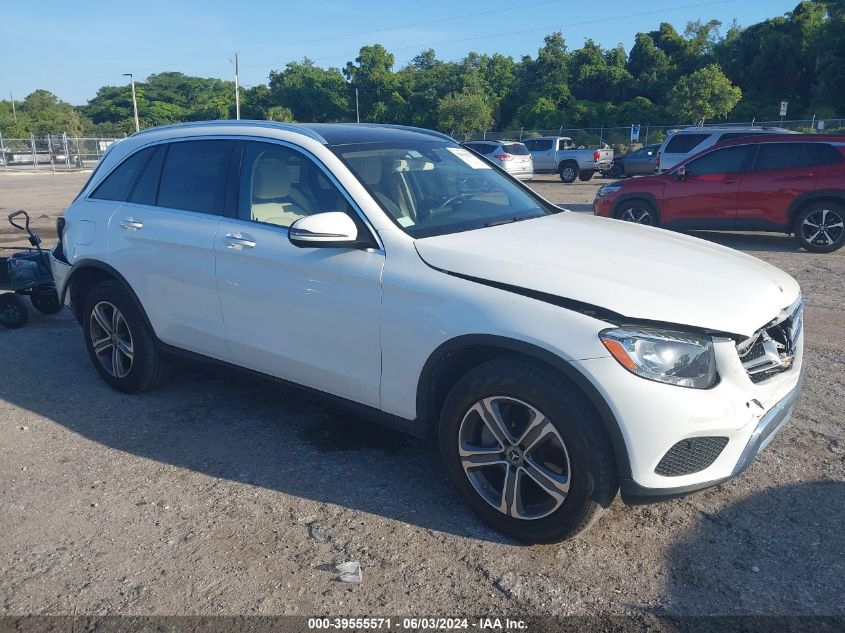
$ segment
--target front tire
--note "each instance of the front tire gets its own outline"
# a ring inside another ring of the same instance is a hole
[[[579,169],[576,163],[568,162],[560,165],[558,172],[562,182],[570,184],[578,178],[579,174]]]
[[[118,391],[129,393],[139,393],[161,385],[170,375],[172,367],[157,348],[154,337],[133,297],[116,281],[105,281],[96,285],[87,296],[82,313],[82,321],[87,349],[96,369],[105,382]]]
[[[657,227],[660,223],[658,214],[653,205],[646,201],[637,199],[624,202],[620,205],[615,214],[614,217],[623,221]]]
[[[839,249],[845,244],[845,207],[837,203],[824,201],[822,202],[812,203],[800,212],[796,218],[794,226],[794,234],[799,245],[809,252],[820,253],[829,253]]]
[[[557,373],[529,360],[516,357],[507,357],[487,362],[472,370],[451,389],[442,410],[439,431],[439,443],[446,470],[463,498],[473,511],[497,530],[525,543],[556,542],[570,538],[587,529],[615,497],[617,486],[610,445],[598,416],[582,395]]]

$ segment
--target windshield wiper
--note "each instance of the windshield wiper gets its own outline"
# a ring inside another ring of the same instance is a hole
[[[496,220],[492,220],[484,224],[484,228],[522,221],[534,218],[540,216],[524,216],[522,217],[515,217]]]

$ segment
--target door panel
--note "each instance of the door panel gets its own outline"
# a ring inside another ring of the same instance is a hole
[[[341,191],[329,173],[300,151],[280,143],[248,142],[244,145],[236,218],[223,219],[215,243],[217,286],[231,360],[240,365],[378,408],[381,373],[380,313],[381,309],[381,276],[385,254],[380,249],[322,248],[298,248],[288,240],[288,227],[300,217],[331,211],[347,212],[359,225],[359,233],[369,230],[356,214],[347,195]]]
[[[109,223],[108,260],[126,279],[139,298],[157,335],[163,342],[219,359],[228,360],[214,269],[214,242],[220,220],[217,216],[129,203],[125,203],[116,210]]]
[[[680,226],[721,229],[734,229],[737,207],[737,202],[740,185],[743,175],[748,169],[752,155],[750,146],[735,146],[714,150],[684,164],[686,175],[682,180],[667,176],[662,210],[662,219],[664,223]]]
[[[286,228],[236,220],[223,220],[215,245],[218,287],[228,345],[233,363],[372,406],[378,407],[381,364],[380,331],[381,275],[384,259],[380,251],[322,248],[297,248],[289,242]],[[254,245],[237,247],[238,238]]]
[[[790,205],[799,194],[816,189],[818,168],[814,166],[815,160],[812,145],[805,143],[762,143],[759,148],[754,171],[744,175],[740,191],[737,215],[737,220],[739,228],[766,228],[785,227],[788,222],[788,210]]]

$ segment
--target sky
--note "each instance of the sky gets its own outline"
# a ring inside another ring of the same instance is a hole
[[[590,37],[606,48],[622,43],[629,51],[637,32],[655,30],[661,21],[669,21],[681,32],[688,21],[718,19],[726,30],[735,19],[743,27],[792,10],[799,0],[609,0],[578,2],[571,0],[432,0],[405,2],[394,0],[311,0],[306,2],[289,0],[135,0],[131,2],[91,0],[39,0],[30,2],[5,2],[1,14],[7,41],[0,59],[0,97],[20,99],[41,87],[76,105],[85,104],[102,85],[117,85],[127,81],[122,73],[133,73],[138,81],[155,72],[178,71],[186,74],[233,79],[233,52],[240,51],[241,82],[245,87],[267,82],[270,69],[282,69],[288,61],[309,57],[322,66],[344,67],[364,44],[381,43],[395,55],[397,70],[422,50],[433,47],[440,59],[458,60],[471,51],[510,55],[517,59],[524,54],[535,55],[546,34],[560,30],[571,48],[578,48]]]

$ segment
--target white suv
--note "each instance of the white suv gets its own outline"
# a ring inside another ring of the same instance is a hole
[[[767,134],[794,134],[795,132],[776,127],[744,126],[709,126],[705,127],[691,127],[671,132],[659,147],[657,162],[657,168],[658,174],[671,169],[688,158],[720,142],[737,138]]]
[[[57,287],[81,324],[90,358],[103,380],[120,391],[139,392],[167,381],[173,354],[213,359],[319,392],[391,426],[419,436],[437,434],[446,469],[469,506],[496,528],[523,541],[556,541],[589,526],[620,490],[629,503],[672,496],[714,485],[742,472],[788,418],[800,387],[803,341],[799,286],[789,275],[752,257],[693,238],[628,223],[565,212],[444,135],[420,129],[369,125],[304,125],[221,120],[146,130],[114,145],[66,213],[52,261]]]

